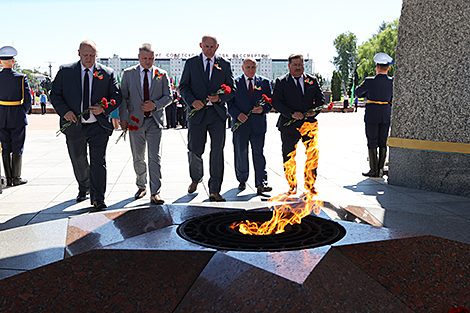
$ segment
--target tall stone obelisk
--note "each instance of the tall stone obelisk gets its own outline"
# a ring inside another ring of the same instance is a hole
[[[396,70],[394,78],[394,93],[392,111],[391,133],[388,142],[390,152],[389,159],[389,184],[428,190],[465,196],[470,196],[470,0],[403,0],[402,12],[399,23],[396,56]]]

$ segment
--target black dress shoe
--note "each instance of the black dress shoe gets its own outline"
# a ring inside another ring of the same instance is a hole
[[[257,195],[261,195],[265,192],[269,192],[272,191],[272,187],[262,184],[261,184],[257,186],[256,185],[257,191]]]
[[[146,194],[146,189],[138,189],[138,190],[135,195],[136,196],[134,196],[136,200],[141,198],[145,196]]]
[[[154,194],[156,195],[152,195],[150,199],[151,203],[157,205],[163,205],[164,203],[164,201],[159,194]]]
[[[210,194],[209,199],[212,202],[224,202],[227,200],[225,199],[218,193],[212,193],[214,194]]]
[[[97,200],[93,202],[94,211],[100,211],[106,208],[107,208],[107,207],[103,200]]]
[[[86,200],[87,193],[88,194],[90,193],[88,192],[79,192],[79,193],[76,198],[77,203],[78,202],[81,202],[85,200]]]
[[[238,187],[239,191],[240,189],[241,191],[246,189],[246,183],[244,182],[240,182]]]

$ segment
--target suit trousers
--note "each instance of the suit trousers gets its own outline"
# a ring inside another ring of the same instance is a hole
[[[162,129],[160,129],[152,116],[148,118],[144,118],[142,125],[137,131],[130,131],[129,135],[135,173],[136,173],[136,184],[138,188],[145,189],[147,182],[147,167],[145,161],[145,149],[147,143],[148,168],[150,183],[150,189],[151,195],[159,194],[161,190],[161,147]]]
[[[255,186],[261,185],[267,183],[266,161],[263,153],[265,141],[265,133],[244,132],[240,130],[233,132],[234,156],[236,177],[239,182],[247,182],[249,174],[249,169],[248,146],[251,145],[253,164],[255,175]]]
[[[386,148],[387,139],[389,131],[390,125],[389,123],[365,123],[365,128],[367,140],[368,149],[375,149],[378,147],[382,148]]]
[[[78,136],[68,136],[66,141],[75,176],[79,185],[79,192],[90,191],[90,197],[91,203],[98,200],[104,201],[106,189],[107,171],[105,158],[107,145],[109,137],[104,129],[100,126],[98,122],[87,124],[82,124],[82,135]],[[90,156],[88,163],[87,152],[88,146]]]
[[[202,155],[204,152],[207,139],[207,133],[209,133],[211,144],[210,158],[209,162],[210,166],[209,193],[220,193],[224,172],[224,156],[223,152],[225,143],[225,121],[221,118],[213,107],[205,107],[201,110],[206,110],[204,117],[199,125],[192,122],[189,118],[188,133],[188,156],[190,177],[193,183],[198,183],[202,181],[204,171]]]
[[[296,170],[296,164],[295,160],[296,152],[296,146],[299,140],[301,140],[305,146],[307,159],[305,163],[304,174],[304,186],[306,190],[313,191],[317,175],[318,159],[318,154],[319,152],[316,146],[314,138],[309,137],[308,135],[302,136],[299,134],[293,134],[281,132],[282,150],[285,174],[290,187],[297,187]],[[287,160],[292,167],[286,167]]]
[[[25,125],[20,127],[12,128],[8,128],[4,127],[0,128],[0,141],[2,145],[1,149],[3,155],[8,155],[11,153],[18,155],[22,154],[25,140]]]

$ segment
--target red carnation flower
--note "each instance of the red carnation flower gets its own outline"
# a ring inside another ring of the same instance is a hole
[[[230,94],[231,91],[231,87],[224,84],[221,85],[221,86],[224,91],[224,92],[226,95]]]
[[[272,99],[268,97],[264,94],[262,96],[264,101],[268,103],[272,104]]]
[[[135,123],[139,124],[140,120],[136,117],[135,116],[134,121]]]
[[[113,99],[111,99],[110,102],[112,106],[116,105],[116,101]]]

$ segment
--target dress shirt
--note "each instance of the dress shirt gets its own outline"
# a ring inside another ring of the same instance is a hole
[[[140,73],[140,80],[141,90],[143,91],[144,76],[145,72],[144,73],[144,69],[139,63]],[[153,65],[152,67],[147,70],[149,70],[148,75],[149,91],[149,95],[150,93],[151,86],[152,80],[152,74],[154,70],[154,69]]]
[[[89,70],[89,94],[90,100],[89,98],[90,107],[96,104],[92,103],[91,104],[92,90],[93,77],[94,69],[94,64]],[[97,120],[93,113],[90,110],[90,118],[86,121],[82,116],[81,121],[83,123],[93,123],[97,121]],[[80,61],[81,67],[81,83],[82,87],[84,83],[85,73],[85,69],[86,69]],[[83,112],[83,101],[82,99],[81,106],[81,112]],[[83,94],[83,88],[82,89],[82,96]]]
[[[243,77],[244,76],[247,88],[248,91],[249,89],[249,77],[247,77],[244,73]],[[252,78],[252,85],[254,89],[255,86],[255,79],[256,75],[255,74]]]
[[[213,76],[212,75],[213,70],[215,62],[215,55],[211,58],[209,71],[209,77]],[[207,65],[207,60],[208,58],[203,54],[202,53],[203,57],[203,61],[204,71],[205,73],[206,68],[208,64]],[[209,100],[206,104],[206,106],[213,106],[213,103],[210,101]]]
[[[303,94],[305,94],[304,81],[305,79],[303,73],[302,76],[300,76],[299,80]],[[291,75],[292,79],[294,80],[294,84],[298,85],[297,84],[297,79]]]
[[[215,54],[211,59],[210,63],[210,67],[209,72],[210,70],[209,77],[213,76],[212,75],[213,69],[215,62]],[[206,71],[207,61],[208,58],[203,54],[203,61],[204,71]]]

